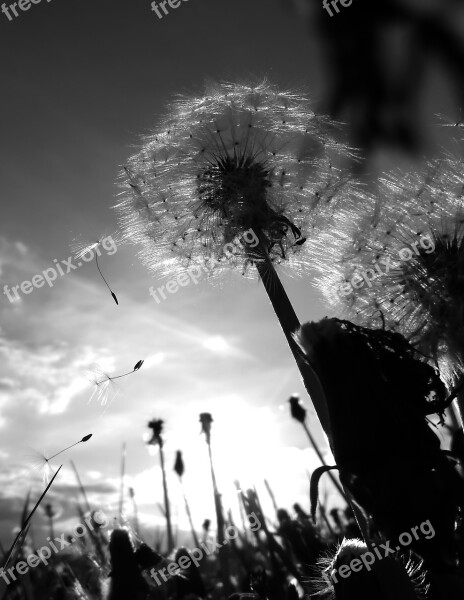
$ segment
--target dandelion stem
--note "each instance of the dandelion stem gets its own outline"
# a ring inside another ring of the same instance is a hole
[[[166,474],[164,455],[162,444],[163,443],[159,443],[160,459],[162,474],[163,486],[164,498],[165,510],[165,514],[167,526],[167,535],[168,553],[170,553],[174,546],[170,509],[169,499]]]
[[[210,465],[214,496],[215,507],[217,523],[217,538],[219,550],[219,560],[221,568],[224,591],[227,598],[230,594],[230,584],[227,546],[225,544],[225,531],[224,533],[225,524],[221,496],[218,490],[216,478],[213,463],[210,434],[208,433],[205,437],[208,448],[208,452]]]
[[[262,259],[254,262],[269,298],[300,371],[306,389],[311,399],[322,426],[330,442],[331,440],[331,431],[326,399],[321,383],[317,374],[303,354],[293,336],[300,329],[300,324],[293,307],[271,261],[263,243],[264,236],[257,234],[260,240],[258,251]]]

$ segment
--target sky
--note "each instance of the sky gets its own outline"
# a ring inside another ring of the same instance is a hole
[[[92,505],[117,516],[122,444],[127,444],[125,513],[129,521],[134,516],[126,489],[134,487],[144,533],[150,541],[163,523],[159,457],[146,446],[147,422],[156,417],[165,420],[165,450],[176,523],[181,530],[186,527],[181,491],[172,468],[176,450],[182,449],[186,466],[185,483],[196,526],[214,516],[205,440],[200,434],[199,412],[213,413],[213,453],[225,504],[234,507],[234,478],[244,486],[256,485],[268,507],[262,479],[267,476],[280,506],[288,508],[297,500],[308,510],[308,473],[318,464],[301,427],[290,418],[287,399],[294,392],[300,392],[309,411],[309,424],[326,452],[327,446],[299,379],[298,372],[261,285],[232,273],[216,287],[207,278],[178,292],[159,305],[149,296],[148,288],[164,283],[139,264],[136,247],[120,244],[112,255],[103,251],[99,264],[120,302],[115,306],[92,261],[12,303],[0,293],[0,540],[5,547],[11,542],[27,492],[36,499],[45,485],[30,456],[35,451],[50,456],[92,432],[93,437],[52,461],[53,467],[64,465],[48,497],[57,515],[54,529],[60,533],[77,520],[76,502],[83,504],[69,460],[75,463]],[[51,0],[43,0],[10,21],[0,12],[0,66],[2,74],[0,151],[1,159],[0,283],[12,287],[71,257],[72,240],[91,241],[116,232],[116,176],[141,134],[150,128],[173,93],[200,90],[205,80],[265,75],[284,86],[309,85],[319,77],[307,59],[311,46],[304,22],[279,0],[189,0],[160,21],[145,0]],[[283,280],[302,322],[326,315],[322,300],[307,280]],[[112,375],[129,372],[139,359],[147,360],[141,370],[122,380],[116,396],[104,406],[93,396],[87,373],[99,365]],[[38,539],[46,533],[46,519],[40,509],[32,527]]]
[[[36,499],[45,486],[30,456],[35,451],[50,456],[92,432],[92,438],[57,457],[52,466],[64,465],[48,497],[56,513],[55,531],[61,533],[78,519],[76,506],[84,504],[69,461],[73,459],[92,505],[115,517],[118,513],[121,451],[127,445],[124,513],[131,523],[134,512],[127,491],[133,486],[144,535],[149,542],[163,525],[161,477],[157,450],[146,446],[149,419],[165,420],[165,451],[175,524],[179,531],[187,527],[181,489],[172,468],[177,449],[183,452],[186,469],[184,483],[196,527],[214,516],[206,443],[200,432],[199,413],[213,414],[213,454],[226,507],[238,508],[234,482],[258,488],[267,511],[271,504],[262,482],[267,477],[280,506],[289,509],[296,500],[308,509],[308,474],[319,464],[300,425],[290,418],[287,400],[294,391],[301,394],[307,408],[309,425],[330,461],[328,448],[294,363],[261,284],[232,272],[215,286],[206,277],[156,304],[148,289],[166,282],[148,272],[138,259],[136,247],[117,243],[116,252],[102,252],[99,264],[120,302],[117,307],[91,261],[13,302],[0,293],[0,540],[4,547],[11,543],[28,490]],[[306,23],[287,0],[187,0],[160,20],[150,8],[150,0],[42,0],[10,20],[0,12],[0,199],[0,285],[12,287],[69,258],[73,241],[91,242],[116,233],[117,174],[143,133],[150,129],[174,93],[201,91],[205,80],[267,77],[285,88],[308,88],[317,107],[325,80]],[[282,279],[302,323],[331,314],[310,279]],[[112,376],[127,372],[141,359],[146,361],[141,369],[123,380],[104,406],[93,393],[88,374],[98,365]],[[47,521],[40,509],[32,525],[37,540],[47,533]]]

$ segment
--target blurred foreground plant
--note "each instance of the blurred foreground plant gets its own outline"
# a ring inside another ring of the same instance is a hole
[[[464,592],[464,585],[458,576],[455,531],[458,514],[464,507],[464,483],[446,453],[440,449],[440,440],[428,425],[426,417],[437,410],[438,401],[446,398],[446,389],[433,368],[418,359],[418,353],[400,334],[364,328],[336,319],[325,319],[317,323],[305,324],[300,333],[300,343],[317,366],[327,398],[333,436],[333,451],[343,485],[367,515],[372,515],[375,526],[395,546],[400,535],[421,523],[430,521],[435,533],[434,538],[413,540],[410,547],[424,559],[424,565],[437,582],[437,589],[446,590],[450,600],[461,597]]]

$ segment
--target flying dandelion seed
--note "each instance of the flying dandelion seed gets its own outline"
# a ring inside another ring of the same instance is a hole
[[[66,451],[79,444],[87,442],[92,436],[92,434],[88,434],[78,441],[71,445],[48,457],[46,451],[39,452],[30,447],[29,453],[24,456],[25,460],[35,469],[41,471],[44,483],[48,484],[51,478],[55,473],[51,464],[50,461]]]
[[[98,257],[100,254],[100,247],[104,241],[109,236],[102,236],[96,241],[90,243],[84,242],[75,242],[71,247],[73,253],[76,260],[83,260],[86,262],[90,262],[84,258],[89,254],[92,260],[95,256],[95,262],[100,275],[106,286],[110,292],[113,299],[118,306],[119,304],[116,294],[112,290],[104,276],[100,268],[98,261]],[[116,236],[112,236],[113,239]]]
[[[97,366],[90,374],[89,382],[93,388],[93,391],[89,400],[89,404],[95,397],[103,407],[109,402],[107,401],[113,402],[121,391],[120,386],[114,381],[119,379],[124,378],[134,373],[140,369],[144,363],[144,360],[139,360],[134,366],[132,371],[116,376],[111,376],[106,372]]]

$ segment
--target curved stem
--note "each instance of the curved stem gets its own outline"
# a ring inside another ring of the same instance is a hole
[[[318,446],[307,425],[304,421],[303,426],[310,441],[311,445],[315,451],[322,465],[327,466],[327,464]],[[347,504],[349,503],[348,499],[340,483],[336,479],[332,472],[328,470],[327,474],[330,478],[332,482],[342,497],[343,497]]]

